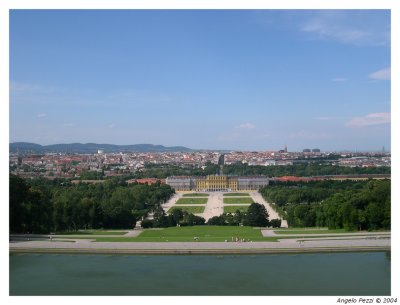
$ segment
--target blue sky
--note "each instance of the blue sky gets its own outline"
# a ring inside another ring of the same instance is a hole
[[[87,11],[61,10],[13,10],[10,14],[10,142],[25,141],[43,144],[86,142],[121,144],[151,143],[169,146],[182,145],[192,148],[250,150],[278,150],[287,144],[289,151],[318,147],[322,150],[373,150],[390,149],[390,12],[386,10],[147,10],[91,10]]]

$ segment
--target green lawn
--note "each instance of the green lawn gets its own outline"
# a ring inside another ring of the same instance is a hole
[[[175,206],[171,208],[166,212],[170,214],[172,213],[174,209],[180,209],[189,213],[197,214],[202,213],[204,212],[205,206],[178,206],[180,207]]]
[[[183,197],[208,197],[209,195],[210,194],[198,193],[190,193],[188,194],[183,194]]]
[[[226,193],[222,195],[225,197],[229,197],[240,196],[244,197],[244,196],[248,197],[250,196],[249,193]]]
[[[240,206],[224,206],[224,213],[236,213],[237,209],[238,210],[241,212],[247,212],[249,205],[242,205]]]
[[[225,204],[238,204],[242,203],[246,204],[250,204],[254,202],[251,198],[246,197],[244,198],[223,198],[224,205]]]
[[[206,204],[208,200],[207,198],[181,198],[175,203],[178,204]]]
[[[220,226],[211,226],[203,225],[205,226],[181,227],[172,227],[159,230],[154,230],[150,229],[146,230],[137,237],[133,238],[97,238],[96,241],[104,241],[149,242],[194,242],[194,237],[199,237],[198,242],[223,242],[227,240],[231,242],[232,237],[244,238],[247,240],[256,241],[276,241],[276,238],[267,238],[263,237],[259,229],[253,229],[252,227]]]
[[[68,232],[58,232],[54,234],[59,235],[123,235],[129,232],[127,231],[121,231],[103,230],[78,230],[80,231]]]

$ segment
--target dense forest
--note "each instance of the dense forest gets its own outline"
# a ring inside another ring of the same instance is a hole
[[[306,177],[324,175],[340,175],[363,174],[390,174],[392,168],[388,167],[373,167],[369,168],[336,166],[327,163],[315,162],[308,162],[290,165],[255,166],[251,166],[247,164],[237,163],[229,165],[224,165],[223,171],[225,175],[266,175],[270,177],[293,176],[301,176]]]
[[[260,192],[268,202],[273,203],[277,211],[288,221],[288,225],[292,227],[311,227],[315,226],[326,227],[333,229],[343,228],[347,230],[367,230],[390,229],[391,201],[391,187],[390,180],[371,180],[367,181],[322,181],[300,182],[274,182],[270,186],[262,188]]]
[[[124,182],[117,179],[112,179],[100,184],[83,184],[73,185],[66,181],[41,179],[25,180],[17,176],[10,175],[10,233],[43,233],[67,231],[75,231],[81,229],[112,228],[133,228],[140,218],[158,209],[160,204],[168,200],[175,192],[166,184],[145,185],[134,184],[129,186]]]
[[[101,228],[110,229],[127,229],[135,227],[137,221],[151,215],[151,219],[145,219],[141,221],[142,228],[164,228],[178,225],[183,226],[204,225],[206,219],[176,208],[168,216],[160,205],[169,199],[175,191],[167,185],[163,184],[148,185],[138,184],[128,185],[118,178],[97,184],[72,184],[66,180],[57,179],[49,180],[43,178],[26,180],[14,175],[10,175],[10,233],[36,233],[67,232],[85,229],[97,229]],[[206,223],[210,225],[240,225],[264,227],[268,226],[279,227],[281,222],[277,219],[269,221],[269,216],[264,206],[257,203],[252,203],[246,212],[226,213],[212,218]]]

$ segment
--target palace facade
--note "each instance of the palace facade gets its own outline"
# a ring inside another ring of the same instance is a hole
[[[196,177],[182,176],[178,176],[168,177],[165,182],[177,191],[196,191],[201,192],[224,191],[239,191],[243,190],[250,191],[259,190],[259,188],[265,186],[269,184],[269,178],[265,176],[249,176],[239,177],[235,176],[215,175],[216,176]]]

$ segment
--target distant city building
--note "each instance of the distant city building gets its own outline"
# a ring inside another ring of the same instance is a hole
[[[282,153],[287,153],[287,146],[285,143],[285,146],[283,150],[280,150],[277,152]]]
[[[311,152],[316,153],[320,153],[320,149],[319,148],[315,148],[311,150],[313,151]]]
[[[104,150],[98,150],[98,154],[104,154]]]
[[[303,149],[303,153],[310,153],[311,151],[311,149],[307,148],[305,149]]]
[[[177,177],[168,177],[165,182],[177,191],[202,191],[206,192],[219,191],[258,190],[259,188],[265,186],[269,184],[269,178],[264,176],[259,176],[239,177],[221,175],[221,176],[192,177],[183,176]]]

